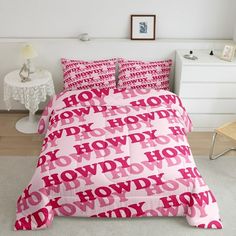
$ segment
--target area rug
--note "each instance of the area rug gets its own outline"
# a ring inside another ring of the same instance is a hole
[[[203,236],[236,236],[236,157],[222,157],[215,161],[211,161],[206,157],[194,157],[197,165],[206,182],[215,193],[219,206],[222,219],[224,226],[224,230],[206,230],[190,227],[187,223],[184,217],[161,218],[119,219],[107,219],[75,218],[55,217],[52,227],[45,230],[25,232],[14,232],[12,226],[15,219],[15,207],[17,198],[28,183],[34,171],[37,161],[36,157],[26,156],[0,156],[0,236],[23,236],[27,235],[32,236],[75,236],[79,235],[88,236],[155,236],[159,235],[172,236]]]

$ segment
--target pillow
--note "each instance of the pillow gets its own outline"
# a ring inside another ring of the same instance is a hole
[[[105,88],[116,88],[115,71],[116,73],[116,59],[103,60],[93,61],[69,60],[69,59],[62,58],[61,61],[63,70],[64,80],[64,90],[74,90],[78,89],[80,90],[84,89]]]
[[[169,76],[172,64],[172,60],[158,61],[148,62],[120,59],[118,60],[119,68],[119,73],[118,88],[149,88],[169,90]]]

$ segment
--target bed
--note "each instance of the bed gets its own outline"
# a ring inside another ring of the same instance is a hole
[[[205,228],[221,229],[222,225],[215,196],[204,181],[195,164],[186,136],[192,127],[191,121],[179,97],[169,91],[149,89],[104,89],[97,89],[65,91],[53,97],[44,111],[39,123],[39,132],[45,136],[35,172],[29,184],[18,199],[15,226],[15,230],[30,230],[43,229],[50,226],[55,216],[73,216],[78,217],[119,218],[171,216],[185,216],[190,226]]]

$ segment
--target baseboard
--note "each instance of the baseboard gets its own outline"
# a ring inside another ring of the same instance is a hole
[[[0,110],[0,114],[7,114],[5,113],[14,114],[27,114],[30,112],[27,110],[9,110],[11,111],[4,110]],[[39,115],[42,114],[43,110],[39,110],[35,113]]]
[[[213,132],[215,129],[216,128],[210,127],[194,127],[193,130],[193,132]]]

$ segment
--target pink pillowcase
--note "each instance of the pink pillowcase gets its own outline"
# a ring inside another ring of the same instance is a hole
[[[84,89],[105,88],[116,88],[116,82],[115,78],[116,68],[116,59],[102,60],[94,61],[88,62],[90,61],[72,60],[62,58],[61,61],[63,69],[64,81],[64,90],[74,90],[78,89],[80,90]]]
[[[118,88],[149,88],[169,90],[169,76],[172,64],[172,60],[158,61],[148,62],[127,60],[123,59],[119,59],[118,64],[119,62],[119,75]]]

